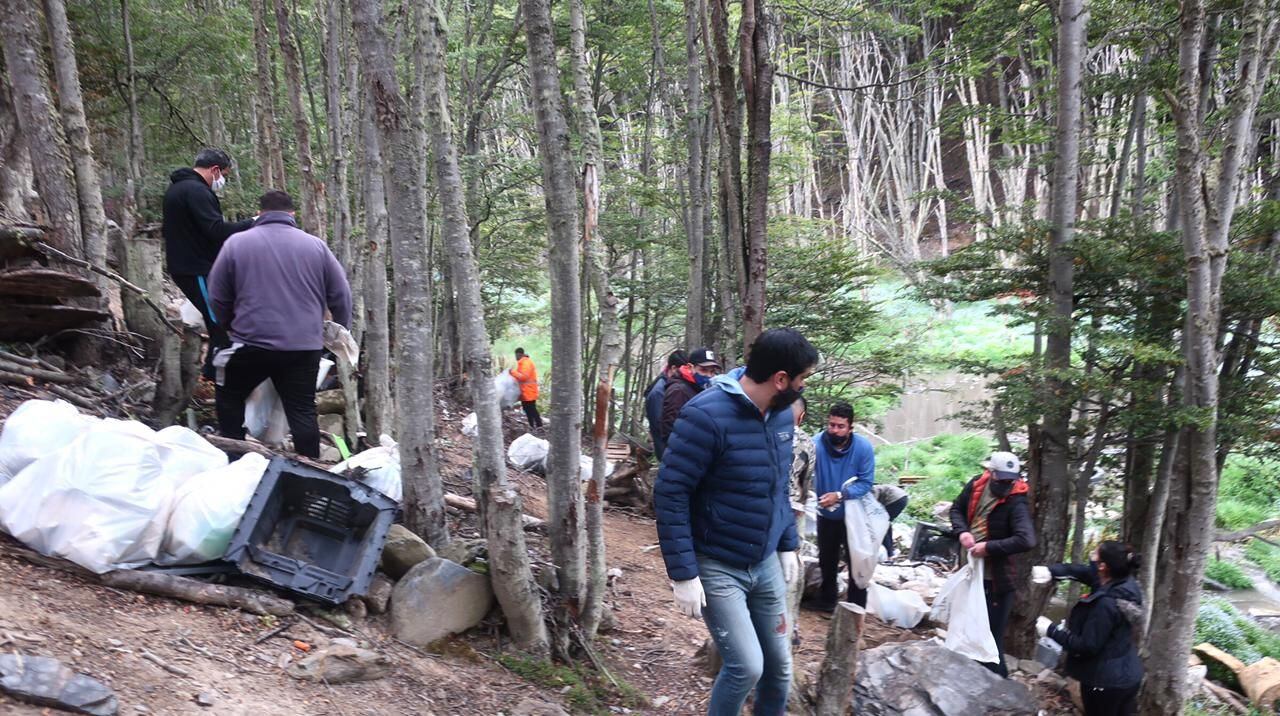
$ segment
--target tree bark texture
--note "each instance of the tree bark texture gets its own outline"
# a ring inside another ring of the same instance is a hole
[[[766,295],[768,198],[771,151],[771,123],[774,70],[770,50],[770,16],[766,7],[766,0],[743,0],[743,13],[739,36],[740,48],[741,78],[747,115],[748,182],[745,211],[746,218],[745,243],[742,248],[745,256],[745,288],[742,319],[744,353],[763,330]]]
[[[688,210],[685,224],[689,262],[689,287],[687,296],[684,345],[691,348],[705,344],[705,281],[707,262],[704,228],[705,200],[703,170],[705,148],[703,144],[705,134],[706,116],[703,96],[699,42],[701,35],[701,0],[684,0],[685,18],[686,70],[685,84],[687,164]]]
[[[301,221],[305,230],[323,238],[326,234],[325,217],[325,189],[323,181],[313,166],[310,126],[302,98],[304,83],[299,50],[290,27],[289,9],[285,0],[273,0],[278,38],[285,75],[285,81],[292,118],[295,142],[294,151],[301,176],[302,198]]]
[[[383,155],[372,115],[372,98],[365,103],[366,110],[360,124],[364,141],[364,159],[363,163],[365,219],[362,263],[363,271],[365,326],[364,344],[365,368],[365,410],[364,423],[371,437],[375,440],[382,434],[394,432],[394,404],[391,398],[392,379],[390,367],[389,302],[387,283],[388,212],[382,167]]]
[[[819,716],[844,716],[848,711],[850,704],[859,648],[860,631],[865,613],[863,609],[852,603],[839,603],[832,618],[826,644],[826,654],[819,671],[817,688],[818,702],[816,712]]]
[[[432,370],[432,306],[427,245],[422,219],[425,208],[421,186],[421,156],[415,152],[415,133],[423,129],[412,115],[397,81],[395,59],[384,27],[380,3],[376,0],[356,0],[352,3],[354,24],[364,76],[371,95],[371,108],[381,144],[393,174],[404,179],[388,186],[388,203],[398,208],[389,218],[395,271],[396,313],[396,424],[401,458],[406,526],[437,548],[450,541],[443,501],[443,487],[434,462],[434,378]]]
[[[445,55],[447,23],[435,0],[425,3],[424,48],[425,106],[441,206],[443,250],[457,279],[457,300],[462,346],[479,431],[474,446],[474,466],[479,502],[485,505],[483,516],[494,590],[518,649],[545,655],[549,644],[540,597],[533,578],[523,531],[519,494],[507,482],[500,409],[494,389],[492,358],[481,298],[479,273],[470,243],[464,193],[448,101]]]
[[[124,233],[127,238],[132,235],[136,218],[145,208],[143,198],[144,194],[143,173],[144,143],[137,94],[137,78],[129,0],[120,0],[121,14],[126,60],[126,92],[129,121],[129,140],[127,146],[126,169],[127,173],[123,222]]]
[[[271,43],[267,22],[265,0],[250,0],[251,11],[254,19],[254,38],[256,74],[257,132],[258,160],[262,187],[269,189],[285,189],[286,179],[281,142],[281,132],[275,110],[275,92],[274,69],[270,49]]]
[[[747,243],[744,225],[743,188],[741,161],[742,123],[736,88],[736,80],[728,36],[728,13],[725,0],[710,0],[710,27],[703,30],[704,38],[710,33],[712,45],[708,50],[708,63],[711,67],[712,109],[719,140],[719,173],[720,199],[723,231],[721,256],[724,263],[721,273],[722,288],[722,295],[737,300],[721,301],[725,315],[726,331],[737,331],[738,324],[736,306],[746,299],[746,266],[744,249]]]
[[[78,195],[65,134],[55,110],[42,49],[39,15],[39,5],[27,0],[3,0],[0,4],[0,40],[19,126],[32,160],[34,178],[50,230],[44,240],[59,250],[77,257],[83,257],[83,243]]]
[[[1071,485],[1070,423],[1072,408],[1070,372],[1074,304],[1072,244],[1076,222],[1082,109],[1081,104],[1088,17],[1085,0],[1064,0],[1059,6],[1058,29],[1058,80],[1049,259],[1049,299],[1054,307],[1046,329],[1045,372],[1045,411],[1042,423],[1039,484],[1033,493],[1037,543],[1025,565],[1059,563],[1066,547]],[[1034,622],[1042,613],[1052,590],[1046,585],[1030,585],[1015,607],[1007,651],[1029,658],[1034,648]]]
[[[584,554],[583,501],[579,473],[582,409],[582,331],[577,209],[567,123],[563,114],[559,73],[556,62],[554,36],[548,0],[521,0],[520,6],[525,17],[531,95],[538,132],[544,194],[549,232],[549,255],[551,287],[553,384],[548,433],[550,444],[547,473],[549,528],[562,606],[572,616],[580,612],[584,585]]]

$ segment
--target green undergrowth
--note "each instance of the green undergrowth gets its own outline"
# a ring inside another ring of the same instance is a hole
[[[982,470],[980,463],[990,454],[991,445],[985,437],[974,435],[944,435],[909,445],[883,446],[877,449],[876,481],[884,483],[898,483],[902,476],[922,476],[923,480],[908,486],[909,495],[908,514],[918,519],[933,520],[932,509],[936,502],[953,500],[967,481]]]
[[[1210,579],[1233,589],[1249,589],[1254,586],[1252,581],[1239,566],[1234,563],[1213,559],[1206,566],[1205,576]]]
[[[554,663],[545,659],[538,659],[512,654],[499,654],[496,658],[500,664],[528,682],[537,686],[562,693],[566,704],[575,712],[587,714],[609,714],[611,705],[637,709],[646,705],[646,700],[643,694],[624,680],[614,676],[616,685],[606,677],[579,665],[572,666]]]
[[[1217,528],[1229,530],[1242,530],[1280,514],[1280,461],[1244,455],[1231,455],[1226,461],[1221,475],[1216,515]]]

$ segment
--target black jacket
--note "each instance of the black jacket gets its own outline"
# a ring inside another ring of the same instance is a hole
[[[693,375],[682,369],[680,377],[666,379],[661,412],[661,417],[658,435],[665,446],[669,439],[681,410],[686,403],[703,390],[703,386],[693,382],[691,377],[686,377],[686,373]]]
[[[1015,591],[1016,555],[1031,550],[1036,544],[1034,525],[1027,500],[1028,496],[1023,482],[1019,481],[1010,494],[998,502],[988,517],[987,553],[985,579],[992,582],[994,593],[1001,594]],[[970,480],[962,490],[953,503],[950,514],[953,531],[957,534],[970,531],[969,510],[975,484],[984,477],[980,475]]]
[[[1103,586],[1098,582],[1095,564],[1085,565],[1063,564],[1050,566],[1053,577],[1061,579],[1075,579],[1089,586],[1093,592],[1079,600],[1071,612],[1065,629],[1053,625],[1047,635],[1064,647],[1066,673],[1088,687],[1107,688],[1130,688],[1140,683],[1143,676],[1143,668],[1136,644],[1140,633],[1143,615],[1141,591],[1132,577]]]
[[[177,276],[207,276],[224,242],[232,235],[251,227],[254,221],[226,222],[217,196],[200,175],[191,168],[182,168],[170,173],[171,183],[164,196],[162,230],[169,274]]]

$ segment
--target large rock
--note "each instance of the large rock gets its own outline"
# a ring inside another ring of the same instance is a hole
[[[369,612],[376,615],[385,613],[388,608],[395,582],[379,571],[373,578],[364,599]]]
[[[0,655],[0,690],[21,701],[72,712],[97,716],[115,716],[118,712],[118,701],[111,689],[95,679],[71,670],[56,659],[13,653]]]
[[[423,539],[400,524],[393,524],[390,530],[382,552],[380,568],[393,579],[400,579],[418,564],[436,556],[435,552]]]
[[[288,668],[288,674],[296,679],[333,684],[381,679],[391,671],[392,661],[384,655],[348,644],[335,644],[312,653]]]
[[[1022,684],[996,676],[977,663],[933,642],[915,641],[888,644],[863,652],[860,657],[854,692],[856,713],[863,716],[1034,716],[1038,713],[1038,706],[1031,692]]]
[[[439,551],[438,556],[461,565],[467,565],[473,562],[482,555],[487,555],[487,541],[482,538],[458,538],[453,539]]]
[[[448,560],[433,558],[417,565],[397,583],[392,593],[390,614],[392,631],[397,638],[417,646],[427,646],[447,636],[463,632],[477,625],[487,614],[493,602],[493,594],[488,577],[476,573]]]

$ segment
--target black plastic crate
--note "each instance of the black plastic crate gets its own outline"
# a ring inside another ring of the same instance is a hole
[[[376,570],[388,532],[399,513],[398,503],[364,484],[287,459],[278,457],[272,459],[236,530],[224,558],[247,576],[328,604],[339,605],[351,597],[365,594]]]
[[[949,526],[945,526],[924,522],[917,522],[909,557],[910,561],[942,561],[953,565],[958,563],[959,543]]]

